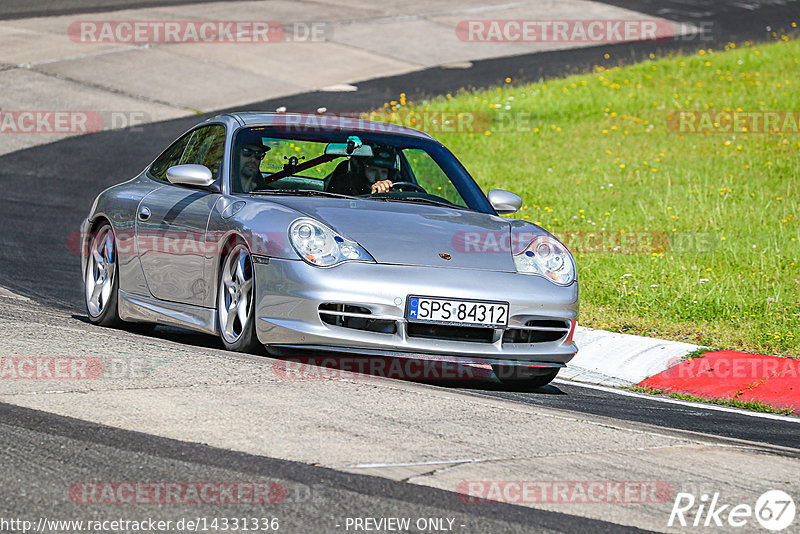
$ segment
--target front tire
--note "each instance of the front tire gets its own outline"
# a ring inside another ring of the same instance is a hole
[[[121,325],[121,321],[118,314],[118,284],[116,243],[113,229],[110,224],[106,222],[99,227],[93,234],[90,244],[86,270],[84,274],[85,292],[85,303],[89,320],[94,324],[108,327]]]
[[[218,327],[221,341],[227,350],[239,352],[254,352],[260,344],[255,334],[254,321],[254,272],[252,260],[249,250],[242,242],[236,242],[229,249],[223,260],[219,276],[217,305]]]

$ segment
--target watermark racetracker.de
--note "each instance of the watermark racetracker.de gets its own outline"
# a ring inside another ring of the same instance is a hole
[[[725,379],[762,380],[769,377],[800,379],[800,366],[796,360],[789,358],[762,358],[748,354],[738,354],[734,353],[729,355],[716,355],[713,360],[706,364],[703,356],[695,357],[691,361],[678,358],[671,359],[667,364],[667,368],[661,375],[674,379],[689,379],[714,377],[719,380]]]
[[[492,378],[492,371],[489,365],[471,365],[457,362],[374,356],[350,356],[326,355],[322,356],[294,357],[276,360],[273,365],[273,371],[280,380],[341,380],[364,379],[390,379],[432,381],[451,380],[487,380]]]
[[[115,233],[116,253],[124,255],[137,254],[194,255],[210,256],[226,254],[228,232],[154,231],[119,231]],[[251,253],[257,255],[274,255],[289,247],[286,234],[275,232],[245,232],[244,235],[249,245]],[[91,232],[73,232],[67,236],[66,247],[73,255],[88,254],[93,239],[98,234]]]
[[[635,41],[662,41],[672,39],[691,41],[705,41],[713,39],[714,21],[699,21],[694,24],[679,23],[660,19],[647,19],[635,20],[629,19],[543,20],[521,19],[472,19],[460,21],[456,27],[456,37],[462,41],[476,43],[498,42],[511,43],[532,43],[537,42],[585,44],[615,43]]]
[[[305,42],[312,43],[331,41],[334,29],[330,23],[320,21],[284,23],[277,21],[185,20],[161,20],[157,21],[129,20],[116,21],[106,20],[78,20],[71,23],[66,32],[73,42],[87,44],[114,44],[142,45],[176,43],[221,43],[264,44],[287,42],[300,43]]]
[[[679,134],[771,134],[796,135],[800,133],[800,111],[781,110],[744,110],[740,108],[733,111],[701,110],[686,110],[670,112],[667,116],[667,126],[670,131]]]
[[[103,111],[93,110],[0,110],[0,134],[82,134],[126,128],[134,128],[153,121],[148,112],[113,110]]]
[[[363,131],[382,133],[400,132],[400,127],[412,128],[433,134],[458,133],[482,133],[492,127],[492,116],[485,111],[465,110],[427,110],[419,111],[407,109],[381,110],[366,112],[343,110],[338,111],[324,109],[324,111],[317,110],[278,115],[273,119],[272,127],[283,133],[296,134],[337,131],[343,128],[357,128]]]
[[[463,20],[456,25],[456,34],[460,40],[470,42],[573,42],[598,43],[619,42],[637,40],[656,40],[672,37],[674,30],[672,24],[666,20],[655,19],[651,20]]]
[[[719,236],[709,232],[677,232],[671,233],[655,230],[631,230],[627,231],[591,230],[560,230],[553,233],[568,248],[573,255],[584,254],[633,254],[662,255],[667,253],[676,254],[692,254],[712,252],[719,246]],[[476,231],[471,230],[455,232],[451,241],[453,250],[460,253],[470,253],[485,254],[489,253],[514,254],[521,252],[532,243],[541,238],[539,234],[529,231]]]
[[[622,481],[600,480],[583,481],[577,480],[544,480],[540,481],[520,480],[473,480],[459,482],[456,492],[458,499],[466,503],[477,503],[498,502],[514,504],[636,504],[662,503],[669,502],[674,494],[673,488],[667,481],[640,481],[636,480]]]
[[[172,358],[135,357],[32,356],[1,356],[0,361],[0,381],[14,380],[84,380],[121,379],[139,379],[151,376],[159,366],[169,362]]]
[[[97,504],[112,505],[256,505],[279,504],[285,501],[287,496],[287,488],[282,483],[271,481],[88,481],[73,483],[68,490],[69,498],[73,503],[83,505]]]

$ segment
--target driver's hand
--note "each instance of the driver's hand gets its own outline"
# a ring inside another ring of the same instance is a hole
[[[371,194],[378,193],[383,193],[388,192],[391,188],[393,184],[390,180],[382,180],[374,183],[371,187]]]

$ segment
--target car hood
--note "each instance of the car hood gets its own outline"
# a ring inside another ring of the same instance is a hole
[[[291,197],[287,198],[271,198],[270,201],[283,205],[324,223],[346,238],[358,242],[380,263],[489,270],[516,272],[512,256],[511,221],[497,216],[470,211],[420,204],[368,200],[309,197]]]

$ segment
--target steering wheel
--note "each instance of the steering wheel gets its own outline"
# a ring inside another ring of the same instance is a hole
[[[402,181],[400,182],[394,182],[391,187],[390,190],[397,188],[402,191],[407,190],[418,191],[418,192],[427,193],[425,189],[418,185],[411,182]]]

